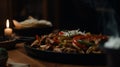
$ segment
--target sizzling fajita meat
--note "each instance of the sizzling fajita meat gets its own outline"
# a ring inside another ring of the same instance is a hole
[[[36,40],[31,44],[31,47],[34,47],[40,50],[49,51],[57,52],[62,53],[80,53],[84,54],[95,53],[99,53],[103,52],[99,49],[100,42],[103,41],[107,40],[108,38],[108,36],[100,34],[99,35],[95,34],[93,34],[82,32],[77,30],[73,30],[71,31],[61,31],[53,33],[51,33],[48,35],[36,36]],[[35,47],[36,46],[38,47]]]

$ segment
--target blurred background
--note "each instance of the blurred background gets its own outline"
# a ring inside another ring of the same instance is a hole
[[[14,20],[22,21],[28,18],[28,16],[32,16],[37,19],[43,19],[51,21],[54,27],[54,29],[59,29],[63,30],[72,29],[80,29],[82,31],[86,31],[94,33],[103,33],[104,29],[104,28],[107,24],[107,22],[115,20],[116,22],[117,20],[117,25],[120,25],[119,23],[120,9],[119,0],[0,0],[0,32],[2,32],[2,27],[6,21],[7,18],[11,20],[16,19]]]

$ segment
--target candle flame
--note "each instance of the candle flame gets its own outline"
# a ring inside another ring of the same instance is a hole
[[[9,20],[7,19],[6,23],[6,27],[9,28]]]

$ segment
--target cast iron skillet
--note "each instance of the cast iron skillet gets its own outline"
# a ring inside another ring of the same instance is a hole
[[[39,60],[42,60],[50,62],[62,63],[66,64],[70,64],[83,65],[106,65],[106,54],[79,54],[73,53],[75,54],[71,53],[72,54],[64,53],[57,53],[50,51],[45,51],[39,50],[35,48],[31,47],[33,48],[30,47],[31,43],[26,43],[24,46],[24,47],[26,51],[29,56],[35,58]]]

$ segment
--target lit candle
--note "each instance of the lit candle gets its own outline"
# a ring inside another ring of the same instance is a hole
[[[4,31],[6,37],[7,36],[11,36],[12,34],[12,28],[9,27],[10,23],[9,25],[9,20],[7,19],[6,23],[6,27]]]

